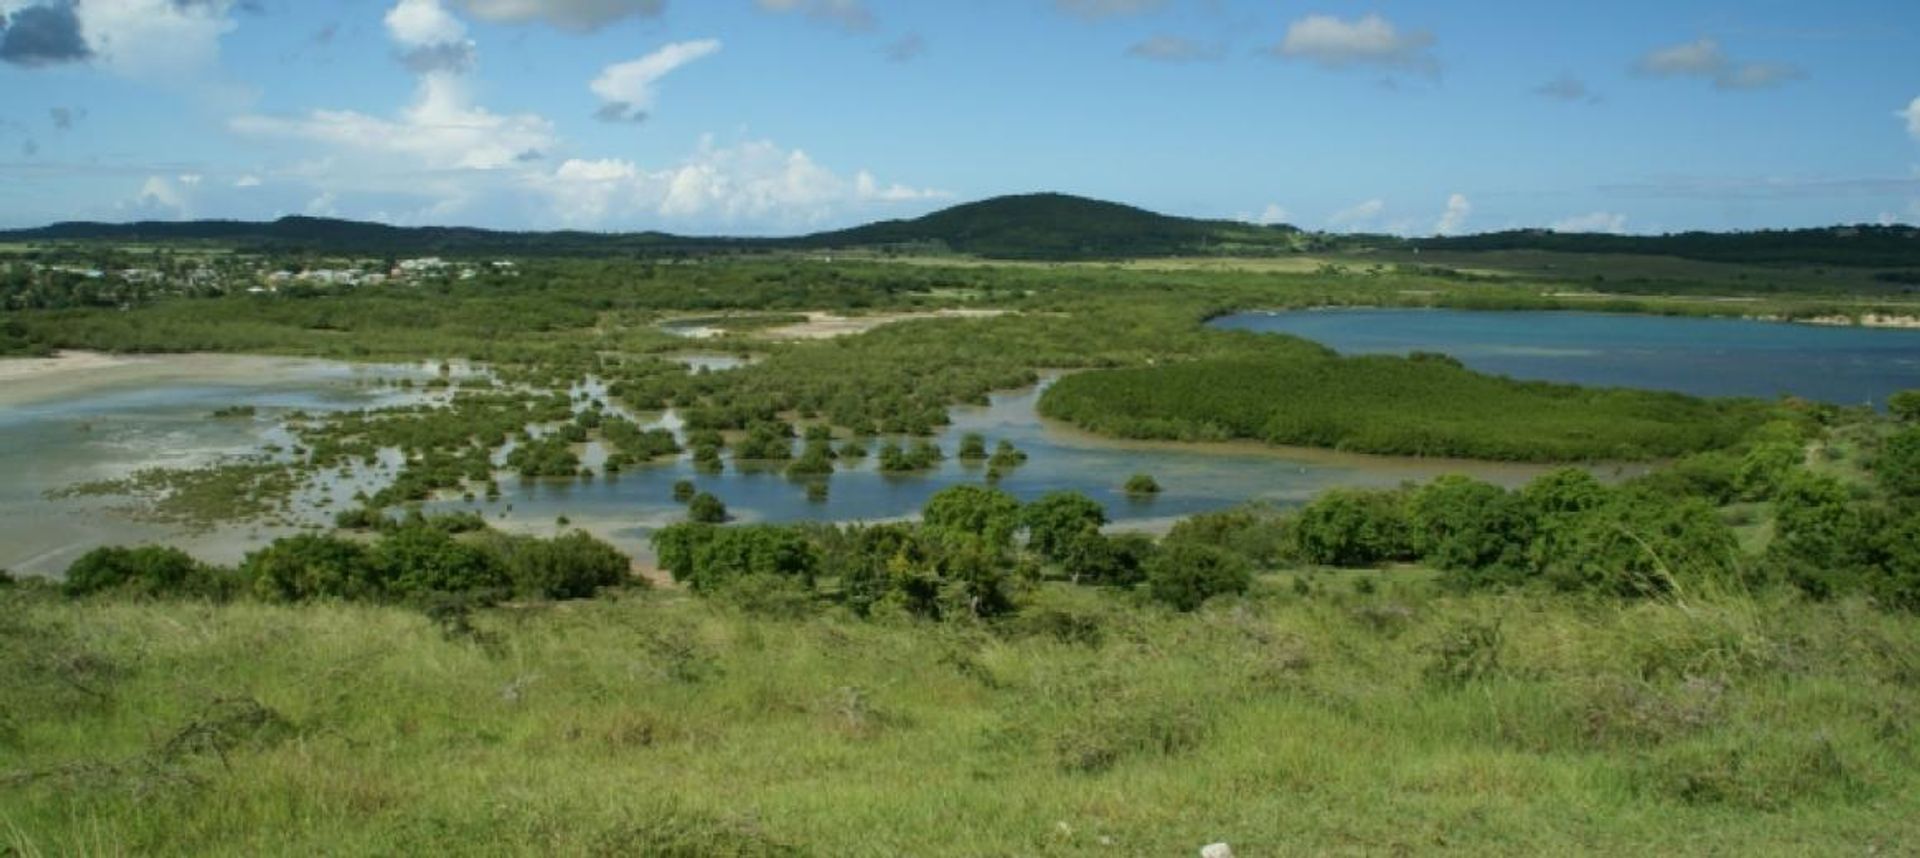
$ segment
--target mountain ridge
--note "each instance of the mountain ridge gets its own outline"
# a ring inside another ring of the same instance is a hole
[[[1906,226],[1847,226],[1743,232],[1692,232],[1643,237],[1515,229],[1467,236],[1412,239],[1377,235],[1329,235],[1302,231],[1298,227],[1168,215],[1125,204],[1053,192],[992,197],[949,207],[915,218],[878,221],[848,228],[787,237],[688,236],[664,232],[520,231],[464,226],[408,226],[297,215],[266,221],[230,220],[105,222],[67,221],[36,228],[0,231],[0,241],[219,241],[261,250],[369,253],[505,255],[697,254],[792,250],[877,249],[908,252],[955,253],[993,259],[1075,261],[1167,256],[1273,255],[1337,247],[1467,251],[1516,250],[1677,256],[1696,260],[1876,266],[1920,266],[1920,229]]]

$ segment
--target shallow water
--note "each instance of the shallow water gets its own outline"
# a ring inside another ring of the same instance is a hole
[[[1405,353],[1418,350],[1450,354],[1475,370],[1514,377],[1591,385],[1673,390],[1696,395],[1775,397],[1786,394],[1840,404],[1881,404],[1892,392],[1920,386],[1920,331],[1797,324],[1735,319],[1648,316],[1578,312],[1508,312],[1413,309],[1332,309],[1234,314],[1211,322],[1217,328],[1291,334],[1322,343],[1343,353]]]
[[[290,443],[281,421],[287,414],[385,406],[423,399],[426,395],[373,384],[378,378],[430,378],[436,369],[425,365],[357,365],[328,361],[237,356],[185,355],[133,359],[110,367],[12,381],[0,386],[0,568],[41,573],[61,570],[77,555],[100,544],[128,544],[165,539],[213,559],[229,559],[277,531],[245,525],[192,535],[177,528],[136,521],[112,510],[127,504],[127,499],[97,497],[48,500],[44,493],[84,482],[122,478],[146,467],[193,467]],[[232,405],[254,405],[254,417],[214,419],[211,412]]]
[[[290,529],[241,524],[203,533],[138,522],[112,510],[123,498],[44,499],[44,492],[91,480],[117,478],[151,465],[192,466],[289,442],[280,422],[291,412],[378,407],[429,398],[429,394],[373,385],[375,378],[432,377],[433,366],[361,366],[321,361],[244,357],[185,356],[152,358],[133,368],[71,380],[63,390],[27,398],[0,391],[0,568],[47,574],[60,572],[76,556],[97,545],[166,541],[225,564]],[[1543,467],[1358,456],[1242,445],[1181,446],[1106,440],[1039,420],[1034,409],[1040,387],[994,395],[989,406],[955,408],[953,425],[938,440],[950,456],[969,430],[1012,442],[1031,456],[1027,464],[1008,473],[998,486],[1025,500],[1056,490],[1077,490],[1101,501],[1122,527],[1156,529],[1181,516],[1255,499],[1293,504],[1335,485],[1389,486],[1453,471],[1516,485],[1544,471]],[[643,558],[651,531],[681,519],[683,507],[671,500],[672,484],[684,478],[722,498],[740,521],[876,521],[912,517],[932,494],[951,485],[984,482],[985,468],[950,459],[933,472],[904,476],[880,474],[871,456],[834,474],[827,502],[809,501],[805,487],[775,470],[740,471],[729,458],[724,474],[698,474],[686,458],[585,480],[529,480],[502,475],[499,501],[442,500],[429,505],[431,510],[477,509],[503,530],[541,534],[558,532],[560,516]],[[325,523],[339,507],[316,503],[326,497],[342,505],[370,474],[355,480],[328,480],[295,505],[305,523]],[[1130,499],[1118,488],[1134,473],[1151,473],[1166,490],[1152,499]],[[254,418],[211,420],[211,411],[238,403],[258,408]],[[679,420],[671,412],[636,415],[645,423],[679,430]],[[590,444],[582,459],[597,471],[603,456]]]

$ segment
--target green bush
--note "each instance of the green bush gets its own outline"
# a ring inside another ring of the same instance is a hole
[[[1296,518],[1293,532],[1297,551],[1307,563],[1345,567],[1369,566],[1391,560],[1410,559],[1412,555],[1410,527],[1401,494],[1393,492],[1335,489],[1327,492],[1300,510]]]
[[[1097,532],[1080,532],[1069,538],[1060,551],[1057,560],[1062,570],[1073,583],[1127,587],[1135,585],[1144,579],[1147,565],[1160,550],[1151,538],[1143,534],[1129,533],[1107,536]]]
[[[730,580],[751,576],[774,576],[793,579],[810,588],[820,568],[820,551],[802,530],[788,526],[766,525],[722,527],[701,523],[686,523],[663,528],[651,538],[661,566],[690,589],[702,593],[718,591]]]
[[[1694,498],[1675,498],[1639,490],[1616,491],[1608,503],[1582,514],[1550,554],[1542,557],[1548,577],[1561,587],[1628,597],[1640,597],[1733,583],[1738,570],[1738,545],[1733,533],[1709,504]]]
[[[936,539],[949,540],[957,539],[976,540],[991,550],[1003,550],[1010,546],[1014,535],[1021,523],[1021,504],[1010,495],[1000,490],[970,485],[959,485],[942,490],[931,497],[923,507],[922,524]]]
[[[1181,611],[1193,611],[1214,596],[1244,593],[1252,583],[1251,571],[1245,560],[1229,552],[1209,546],[1185,542],[1177,542],[1167,546],[1146,562],[1145,574],[1148,593],[1153,599]]]
[[[251,582],[254,595],[272,601],[304,601],[333,598],[353,600],[382,598],[383,583],[375,576],[368,550],[360,543],[328,536],[303,534],[277,540],[266,547],[247,555],[240,568],[241,575]]]
[[[729,513],[724,503],[711,493],[701,492],[694,495],[688,503],[688,519],[694,523],[713,524],[723,523],[729,519]]]
[[[150,597],[190,597],[223,599],[232,594],[230,577],[220,570],[204,565],[177,548],[161,546],[99,547],[81,556],[67,569],[63,590],[71,596],[111,593]]]
[[[1163,489],[1152,476],[1145,474],[1135,474],[1126,481],[1123,488],[1127,495],[1139,497],[1159,494]]]
[[[410,527],[397,530],[380,540],[371,553],[373,567],[388,597],[399,601],[420,601],[439,594],[503,594],[512,584],[500,557],[456,540],[444,531],[433,528]]]
[[[1920,497],[1920,426],[1905,428],[1888,438],[1882,445],[1873,461],[1873,471],[1881,486],[1890,494],[1900,497]]]
[[[521,598],[576,599],[593,597],[600,589],[645,580],[631,577],[631,560],[612,546],[582,531],[574,531],[550,540],[492,533],[480,546],[500,557],[515,594]]]
[[[1487,483],[1456,476],[1444,476],[1414,491],[1407,501],[1414,548],[1425,562],[1449,574],[1452,581],[1465,587],[1520,580],[1529,565],[1527,550],[1534,538],[1534,519],[1531,506],[1523,497]]]
[[[1079,492],[1062,491],[1047,494],[1023,507],[1020,512],[1020,523],[1027,529],[1027,548],[1048,561],[1058,562],[1072,541],[1088,533],[1097,534],[1107,522],[1105,508]]]
[[[1892,394],[1889,398],[1887,403],[1889,412],[1898,420],[1909,422],[1920,421],[1920,389],[1909,389]]]

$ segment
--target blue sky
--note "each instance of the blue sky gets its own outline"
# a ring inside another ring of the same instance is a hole
[[[908,215],[1002,193],[1057,190],[1127,202],[1170,213],[1424,235],[1530,226],[1632,232],[1920,221],[1920,2],[1838,2],[1287,2],[1276,0],[38,0],[0,0],[0,226],[77,219],[267,218],[304,213],[412,224],[781,235]]]

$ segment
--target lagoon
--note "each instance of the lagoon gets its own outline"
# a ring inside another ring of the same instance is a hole
[[[1673,317],[1582,312],[1484,311],[1429,309],[1332,308],[1300,311],[1235,313],[1210,322],[1219,329],[1288,334],[1319,342],[1345,354],[1435,352],[1449,354],[1475,370],[1518,378],[1589,385],[1671,390],[1700,396],[1801,397],[1843,405],[1882,404],[1891,393],[1920,386],[1920,330],[1812,325],[1729,318]]]
[[[331,476],[295,498],[291,525],[237,523],[202,532],[137,520],[122,511],[116,498],[48,499],[45,493],[85,481],[119,477],[148,466],[192,466],[291,444],[282,423],[293,413],[381,407],[445,395],[397,389],[382,379],[432,377],[435,365],[356,365],[325,361],[235,356],[191,355],[142,358],[26,396],[14,384],[0,387],[0,569],[57,575],[79,554],[97,545],[168,542],[210,561],[226,563],[296,528],[326,526],[356,488],[374,488],[398,460],[390,457],[381,472]],[[987,406],[959,406],[938,441],[950,457],[966,431],[1011,441],[1031,457],[1027,464],[1008,473],[998,486],[1026,501],[1055,490],[1080,491],[1104,503],[1120,528],[1161,529],[1178,517],[1255,500],[1294,505],[1332,486],[1386,486],[1460,472],[1515,486],[1547,470],[1538,466],[1361,456],[1243,444],[1187,446],[1107,440],[1037,418],[1035,407],[1042,385],[994,394]],[[723,474],[699,474],[685,456],[588,479],[527,479],[501,474],[502,497],[495,501],[446,498],[427,504],[430,511],[476,510],[501,530],[548,535],[567,527],[580,527],[641,558],[650,556],[647,540],[655,529],[682,520],[683,508],[671,499],[673,483],[686,478],[721,498],[740,521],[880,521],[912,517],[932,494],[951,485],[984,482],[985,468],[949,459],[931,473],[882,475],[871,458],[837,470],[826,502],[809,500],[805,487],[775,470],[742,470],[729,458]],[[1152,474],[1166,490],[1152,499],[1130,499],[1119,488],[1134,473]],[[644,426],[678,429],[676,414],[636,414]],[[212,411],[233,405],[253,405],[253,417],[212,420]],[[601,452],[589,443],[582,459],[598,472]],[[710,371],[727,371],[728,361],[692,360]]]

